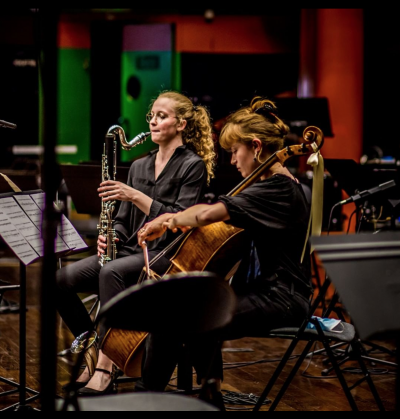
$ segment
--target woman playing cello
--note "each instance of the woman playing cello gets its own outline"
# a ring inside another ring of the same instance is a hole
[[[222,341],[263,334],[272,329],[285,326],[299,327],[309,309],[309,299],[312,293],[311,270],[309,260],[301,261],[309,220],[309,206],[301,185],[288,169],[278,162],[270,167],[258,181],[235,196],[220,196],[217,203],[210,205],[202,204],[193,206],[176,214],[165,214],[145,225],[138,236],[139,244],[160,237],[168,230],[185,232],[191,228],[209,225],[221,221],[246,230],[253,242],[253,257],[258,256],[258,263],[250,276],[247,269],[240,269],[233,278],[232,285],[237,295],[238,305],[232,322],[222,332]],[[249,105],[237,111],[230,116],[220,135],[220,145],[232,153],[231,163],[236,166],[243,177],[247,177],[269,157],[284,147],[285,136],[289,133],[289,128],[276,114],[276,108],[273,102],[256,96]],[[142,377],[136,384],[136,391],[164,391],[174,371],[181,342],[164,342],[162,336],[148,334],[142,368]],[[206,370],[215,348],[216,342],[202,341],[190,347],[199,385],[205,378]],[[219,386],[223,379],[223,369],[222,354],[220,349],[213,362],[211,378],[215,379]],[[222,397],[219,392],[220,400],[210,400],[221,407]]]

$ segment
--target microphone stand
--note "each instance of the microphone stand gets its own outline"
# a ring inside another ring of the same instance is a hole
[[[366,213],[368,205],[368,201],[366,200],[363,205],[359,205],[357,211],[358,218],[357,227],[356,229],[357,233],[360,233],[363,221],[367,221],[367,217]]]

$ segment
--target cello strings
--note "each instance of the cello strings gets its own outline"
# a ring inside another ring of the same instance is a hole
[[[149,262],[149,267],[151,267],[175,246],[186,234],[187,236],[189,232],[187,232],[182,234],[178,237],[169,245],[161,252],[157,255],[150,261]],[[143,269],[139,277],[138,284],[142,283],[144,279],[144,271]]]
[[[304,142],[302,145],[287,147],[277,152],[272,155],[249,175],[248,177],[241,182],[232,190],[226,196],[234,196],[241,192],[244,186],[248,186],[255,182],[261,174],[274,164],[275,162],[279,160],[278,155],[285,153],[286,158],[288,158],[295,154],[292,149],[298,149],[300,154],[301,155],[305,155],[313,151],[315,152],[319,151],[322,147],[323,143],[323,135],[321,130],[322,140],[319,145],[315,138],[311,145],[306,145]],[[150,262],[149,266],[151,266],[155,263],[175,246],[183,236],[190,234],[189,233],[194,230],[190,230],[190,231],[181,235],[154,258]],[[313,135],[319,136],[313,132],[312,132]],[[305,140],[311,143],[310,139]]]
[[[151,266],[164,256],[167,253],[186,235],[193,230],[189,230],[191,231],[182,234],[169,245],[161,252],[151,260],[149,266]]]
[[[257,175],[271,165],[271,163],[275,161],[277,153],[272,154],[266,161],[249,176],[245,179],[231,191],[226,196],[233,196],[251,177]],[[193,229],[188,232],[182,234],[154,258],[151,260],[149,265],[150,267],[160,259],[174,247],[184,236],[189,234]]]
[[[277,153],[275,153],[271,156],[259,167],[249,176],[240,183],[231,191],[226,196],[232,196],[236,194],[240,189],[244,185],[245,185],[252,176],[255,177],[260,173],[264,171],[275,162]],[[182,237],[189,234],[193,229],[188,232],[184,233],[180,236],[168,246],[154,258],[150,262],[150,266],[151,266],[164,256],[168,252],[180,241]]]

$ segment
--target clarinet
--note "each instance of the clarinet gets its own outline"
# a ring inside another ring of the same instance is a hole
[[[117,125],[113,125],[109,129],[105,137],[105,141],[103,146],[102,163],[102,182],[109,180],[116,180],[117,160],[117,137],[119,138],[122,148],[128,151],[132,148],[144,142],[149,136],[151,132],[142,132],[128,142],[125,135],[123,128]],[[105,253],[100,256],[99,262],[102,267],[107,263],[116,259],[117,251],[116,241],[117,237],[114,227],[113,212],[115,211],[116,201],[110,201],[104,202],[102,201],[100,218],[97,228],[100,235],[106,237],[107,248]]]
[[[102,267],[109,262],[116,259],[117,251],[116,242],[117,236],[112,224],[114,224],[113,215],[115,209],[116,201],[110,201],[104,202],[102,199],[101,206],[101,211],[99,221],[97,228],[99,232],[99,236],[103,236],[106,238],[107,248],[105,253],[100,255],[99,263]],[[102,162],[102,182],[110,180],[116,180],[117,145],[116,136],[110,133],[107,133],[103,147]]]

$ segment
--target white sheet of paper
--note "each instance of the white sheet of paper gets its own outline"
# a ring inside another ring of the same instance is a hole
[[[25,195],[16,195],[14,197],[25,211],[30,215],[32,220],[41,232],[42,228],[43,209],[45,208],[45,193],[37,193],[39,194]],[[55,246],[55,252],[59,253],[74,249],[78,244],[80,249],[88,248],[86,245],[74,228],[74,240],[70,239],[68,243],[63,237],[61,226],[59,226]],[[62,214],[62,222],[64,222],[69,231],[73,226],[66,217]],[[72,230],[68,233],[72,236]],[[65,238],[69,238],[68,234]],[[63,221],[64,218],[67,221]]]
[[[39,255],[34,250],[24,237],[17,229],[6,214],[0,210],[0,234],[3,239],[18,258],[24,265],[28,265],[38,259],[39,259]]]
[[[35,202],[30,195],[15,195],[14,198],[39,230],[41,229],[42,221],[42,211]]]
[[[39,230],[14,199],[13,196],[9,198],[4,198],[0,199],[0,211],[7,215],[9,219],[17,230],[18,230],[39,256],[40,254],[41,258],[44,254],[43,247],[43,243],[40,230]]]
[[[44,192],[42,193],[37,193],[27,196],[30,196],[41,210],[42,211],[44,211],[45,207],[45,194]]]
[[[63,240],[68,246],[70,248],[76,250],[82,250],[88,248],[87,244],[84,241],[69,220],[63,214],[62,216],[61,224],[58,229],[58,233]]]

